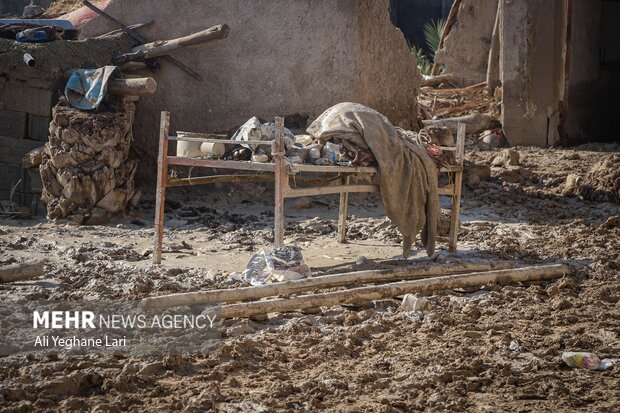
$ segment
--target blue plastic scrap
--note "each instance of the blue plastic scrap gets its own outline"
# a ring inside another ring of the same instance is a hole
[[[96,110],[105,97],[107,92],[107,85],[110,78],[114,75],[121,75],[116,66],[106,66],[98,69],[79,69],[73,70],[65,88],[65,95],[68,100],[69,104],[73,107],[84,110]]]

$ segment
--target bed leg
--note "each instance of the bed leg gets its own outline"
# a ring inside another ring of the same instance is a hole
[[[453,190],[450,229],[449,251],[453,253],[457,251],[457,243],[460,221],[460,208],[462,184],[464,156],[464,147],[466,135],[466,124],[459,123],[457,127],[457,142],[456,146],[457,150],[456,154],[457,162],[460,167],[459,171],[455,172],[454,186]]]
[[[284,157],[284,145],[283,141],[284,131],[284,119],[280,117],[275,117],[276,131],[276,139],[272,143],[272,153],[274,158],[275,170],[275,190],[274,217],[275,221],[274,226],[274,240],[275,248],[279,248],[283,246],[284,230],[284,186],[288,177],[285,170]]]
[[[154,230],[153,261],[154,264],[161,264],[162,249],[164,225],[165,210],[165,198],[166,184],[168,172],[168,140],[169,130],[170,112],[161,112],[160,134],[158,160],[157,186],[156,193],[156,204]]]
[[[340,193],[339,211],[338,232],[338,243],[346,243],[346,236],[347,218],[348,212],[349,194],[348,192]],[[347,174],[341,178],[342,185],[349,185],[350,181],[350,176],[351,175]]]

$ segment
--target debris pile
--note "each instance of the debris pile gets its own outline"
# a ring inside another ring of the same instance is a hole
[[[425,120],[454,117],[484,113],[496,115],[498,111],[495,99],[487,92],[485,83],[462,88],[451,88],[453,87],[439,88],[425,87],[421,89],[419,97],[419,102],[422,119]]]
[[[135,204],[139,198],[139,193],[135,193],[134,178],[137,167],[137,161],[128,159],[131,140],[132,111],[124,107],[112,107],[106,111],[87,113],[70,107],[62,101],[53,109],[53,119],[50,125],[50,138],[44,149],[40,171],[44,187],[42,200],[47,206],[47,215],[49,219],[67,218],[79,224],[94,224],[107,222],[110,217],[125,210],[128,202]]]
[[[600,202],[611,202],[620,203],[620,154],[615,153],[608,156],[593,166],[584,179],[580,189],[580,195],[585,199]]]

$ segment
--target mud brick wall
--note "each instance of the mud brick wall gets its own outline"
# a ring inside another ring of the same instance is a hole
[[[83,67],[99,67],[108,64],[113,53],[128,51],[132,43],[129,38],[122,36],[114,36],[102,39],[90,39],[82,41],[60,41],[36,44],[22,43],[0,38],[0,200],[8,200],[11,186],[22,179],[12,201],[29,206],[33,195],[29,172],[22,170],[22,157],[32,149],[43,146],[48,139],[52,108],[57,103],[66,79],[73,69]],[[37,66],[30,68],[23,63],[23,56],[27,51],[37,60]]]
[[[19,183],[13,197],[13,201],[22,205],[27,205],[32,201],[33,191],[30,179],[30,175],[22,169],[22,159],[24,154],[35,148],[43,146],[47,142],[52,106],[58,100],[57,92],[40,88],[34,88],[23,82],[8,82],[3,85],[0,95],[0,199],[4,200],[9,199],[11,187]]]

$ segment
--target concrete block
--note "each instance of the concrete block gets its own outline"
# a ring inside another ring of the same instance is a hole
[[[30,114],[51,117],[51,110],[57,99],[55,92],[48,90],[18,85],[11,83],[7,83],[0,97],[1,106],[6,110],[21,112],[26,112]]]
[[[48,141],[49,130],[49,126],[51,118],[49,117],[34,115],[29,115],[28,122],[28,135],[27,135],[29,139],[44,142]]]
[[[14,138],[24,138],[26,135],[27,125],[27,121],[28,117],[27,113],[21,112],[0,110],[0,136],[6,136]]]
[[[12,186],[16,184],[21,180],[23,181],[18,185],[16,190],[21,192],[24,184],[25,178],[22,174],[22,167],[18,165],[0,163],[0,189],[6,190],[10,190]]]
[[[26,139],[20,139],[0,136],[0,163],[7,164],[16,165],[21,168],[23,156],[31,150],[43,145],[43,142]]]

